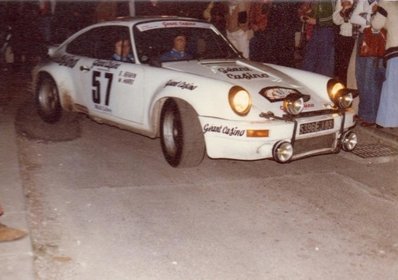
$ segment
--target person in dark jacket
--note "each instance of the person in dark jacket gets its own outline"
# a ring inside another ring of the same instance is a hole
[[[302,69],[332,77],[334,76],[335,56],[335,27],[333,21],[333,15],[335,8],[335,0],[314,0],[311,4],[311,13],[307,16],[302,16],[301,20],[309,24],[314,26],[312,35],[305,47]]]
[[[265,62],[286,66],[293,67],[295,66],[294,51],[295,53],[295,34],[300,28],[299,20],[297,16],[298,2],[284,1],[277,1],[273,0],[268,7],[268,12],[266,32],[266,44],[264,47],[265,56],[264,58]]]

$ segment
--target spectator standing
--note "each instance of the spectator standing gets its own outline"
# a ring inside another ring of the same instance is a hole
[[[177,11],[176,14],[177,16],[194,18],[199,19],[203,19],[203,12],[206,8],[207,7],[207,3],[203,1],[196,1],[190,0],[192,1],[181,1],[175,2],[175,6]]]
[[[311,4],[312,0],[305,0],[307,1],[302,1],[299,3],[298,10],[298,14],[302,24],[301,29],[301,37],[300,48],[306,47],[305,46],[307,42],[308,42],[312,35],[314,25],[308,23],[306,19],[310,17],[312,13],[312,9]]]
[[[351,17],[351,23],[360,25],[357,43],[357,51],[355,72],[359,94],[358,115],[358,120],[360,125],[366,127],[375,125],[379,103],[382,85],[385,76],[385,72],[382,58],[374,57],[361,57],[359,50],[363,40],[363,32],[364,28],[369,27],[372,14],[377,10],[377,0],[359,0],[355,9]]]
[[[102,0],[102,1],[98,3],[95,9],[95,17],[94,22],[99,22],[111,20],[116,18],[117,10],[117,3],[114,1]]]
[[[386,79],[383,84],[381,93],[380,104],[378,110],[376,122],[380,127],[398,127],[398,47],[398,2],[394,1],[380,1],[380,5],[378,6],[377,11],[372,21],[372,27],[378,30],[385,27],[387,31],[387,38],[385,59],[387,63],[386,75]]]
[[[174,15],[173,11],[165,1],[154,0],[150,0],[148,1],[136,1],[135,6],[136,15],[139,16],[147,16],[166,15]]]
[[[302,21],[314,26],[311,37],[306,45],[303,58],[302,69],[332,77],[334,76],[335,36],[335,29],[332,16],[335,9],[335,0],[314,0],[311,4],[311,14],[301,17]]]
[[[203,12],[203,19],[211,23],[221,32],[226,36],[226,16],[228,12],[228,6],[226,2],[224,1],[212,1],[210,2],[209,2],[206,8]]]
[[[52,30],[53,22],[54,2],[49,0],[39,0],[38,5],[38,26],[43,38],[44,42],[48,45],[51,41]]]
[[[250,41],[250,59],[255,61],[264,62],[267,60],[265,55],[264,48],[267,44],[266,31],[268,20],[268,16],[270,1],[268,0],[262,0],[260,1],[256,1],[252,3],[250,7],[249,18],[249,27],[253,32],[253,36]]]
[[[333,22],[339,26],[339,33],[335,39],[335,77],[346,85],[347,85],[347,75],[348,67],[351,55],[353,51],[357,34],[354,29],[354,26],[351,22],[351,16],[357,4],[357,0],[338,0],[336,4],[336,8],[333,14]]]
[[[39,30],[39,10],[38,2],[34,1],[24,1],[22,2],[13,2],[10,8],[10,23],[12,26],[12,32],[11,45],[14,55],[14,62],[17,70],[30,71],[31,64],[35,64],[37,61],[37,57],[42,53],[45,48],[45,43],[42,34]]]
[[[231,42],[242,54],[245,58],[249,58],[249,44],[252,34],[249,30],[248,14],[250,9],[250,2],[244,1],[232,0],[228,0],[228,12],[226,18],[226,23],[227,37]]]
[[[295,50],[295,34],[300,28],[299,21],[297,16],[298,2],[270,0],[267,20],[266,37],[266,44],[264,47],[265,57],[265,62],[286,66],[295,67],[295,62],[294,56]]]

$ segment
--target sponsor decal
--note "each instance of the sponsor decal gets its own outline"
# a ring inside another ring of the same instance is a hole
[[[184,27],[192,27],[205,28],[209,28],[210,25],[208,23],[191,21],[157,21],[159,22],[155,22],[145,23],[137,25],[137,29],[142,32],[143,31],[145,31],[155,29],[167,28]]]
[[[194,90],[199,86],[193,85],[195,84],[185,82],[183,81],[179,81],[169,80],[165,85],[165,87],[170,86],[174,87],[178,87],[182,89]]]
[[[94,104],[94,108],[101,111],[108,113],[112,113],[112,111],[109,107],[99,104]]]
[[[96,60],[93,62],[93,66],[102,67],[110,68],[115,69],[117,69],[121,64],[121,63],[117,61],[107,60]]]
[[[227,74],[231,72],[237,72],[250,71],[250,68],[246,67],[222,67],[217,70],[223,73],[226,74]]]
[[[218,71],[226,75],[228,78],[233,79],[238,79],[242,80],[243,79],[248,80],[262,78],[266,78],[270,77],[267,74],[263,73],[254,73],[250,68],[246,67],[220,67],[222,68],[218,68]]]
[[[315,106],[315,104],[311,103],[304,103],[304,108],[307,108],[305,109],[310,108],[316,107]],[[284,107],[282,106],[280,106],[280,110],[284,111]]]
[[[163,27],[182,27],[180,26],[185,27],[195,26],[198,24],[195,22],[179,21],[164,21],[166,22],[162,22]]]
[[[274,87],[270,87],[272,88],[266,88],[261,90],[260,93],[262,95],[272,102],[280,101],[284,99],[291,94],[299,94],[299,92],[297,90],[288,88]]]
[[[73,56],[65,55],[59,57],[55,57],[52,59],[53,61],[61,66],[65,66],[71,68],[73,68],[79,60],[79,59]]]
[[[247,130],[242,129],[238,129],[238,127],[231,127],[220,125],[215,125],[205,124],[203,128],[205,134],[209,132],[218,133],[230,136],[238,136],[240,137],[244,135],[246,131]]]
[[[268,87],[260,90],[259,94],[266,98],[268,101],[273,102],[279,102],[284,100],[287,98],[303,98],[305,108],[314,107],[314,103],[305,103],[310,100],[310,96],[305,94],[303,94],[297,90],[292,88],[276,87]]]
[[[120,71],[119,74],[118,82],[120,83],[124,83],[129,85],[133,85],[134,82],[136,77],[136,74],[131,72],[125,71]]]

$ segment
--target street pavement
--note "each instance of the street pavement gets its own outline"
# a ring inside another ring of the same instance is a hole
[[[8,226],[18,228],[29,232],[28,219],[29,221],[29,214],[26,209],[26,194],[23,189],[18,156],[17,143],[18,134],[15,125],[15,120],[19,107],[26,98],[30,96],[28,92],[29,84],[25,79],[29,77],[26,73],[23,75],[16,75],[17,79],[10,77],[0,80],[0,130],[1,134],[0,141],[0,173],[1,177],[0,190],[0,201],[6,213],[0,218],[0,222]],[[36,279],[33,264],[34,256],[30,234],[20,240],[8,242],[0,242],[0,280],[27,280]],[[376,141],[398,148],[398,128],[391,129],[389,128],[363,127],[357,126],[355,129],[358,134],[360,143]],[[13,92],[12,96],[9,92],[13,82],[19,86],[23,85],[26,89],[19,92]]]
[[[21,229],[29,233],[28,221],[28,215],[25,200],[25,196],[22,185],[20,174],[17,144],[17,134],[15,128],[15,119],[16,111],[21,96],[9,95],[10,84],[15,81],[5,73],[2,73],[2,77],[0,81],[0,174],[1,178],[0,189],[0,202],[4,209],[5,213],[0,219],[0,223],[4,224],[10,227]],[[19,240],[7,242],[0,242],[0,280],[26,280],[35,279],[34,275],[33,262],[34,257],[30,235]],[[26,77],[19,76],[21,79]]]
[[[398,146],[398,128],[378,128],[374,126],[372,127],[366,127],[357,126],[355,129],[359,132],[363,139],[364,138],[373,137],[385,143],[395,147],[396,149]]]

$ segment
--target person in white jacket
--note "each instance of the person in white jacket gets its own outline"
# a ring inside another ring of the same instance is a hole
[[[248,15],[250,8],[251,3],[247,1],[229,0],[228,3],[228,12],[226,16],[226,31],[227,37],[231,42],[242,54],[246,58],[250,58],[250,47],[249,49],[250,40],[252,36],[252,32],[249,31],[249,26]]]
[[[372,28],[378,30],[385,28],[387,32],[386,52],[384,58],[387,65],[386,74],[386,78],[383,84],[382,89],[376,123],[380,127],[398,127],[398,50],[398,1],[389,1],[385,0],[380,2],[376,12],[371,22]]]

